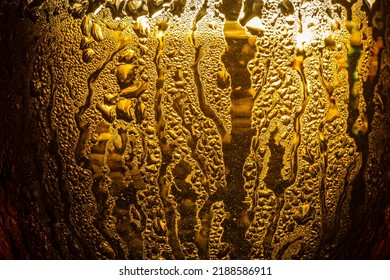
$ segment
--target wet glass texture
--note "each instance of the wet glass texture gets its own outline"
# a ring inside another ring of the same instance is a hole
[[[0,258],[65,259],[296,259],[385,258],[390,256],[390,130],[390,63],[389,2],[382,0],[87,0],[8,0],[0,5],[1,86],[0,193]]]

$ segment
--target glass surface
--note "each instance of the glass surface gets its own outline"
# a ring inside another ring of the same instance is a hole
[[[291,259],[386,258],[390,255],[389,128],[389,42],[389,4],[385,1],[341,0],[58,0],[25,0],[0,3],[0,21],[5,30],[1,36],[1,116],[3,120],[0,155],[1,160],[0,211],[0,256],[5,258],[72,259]]]

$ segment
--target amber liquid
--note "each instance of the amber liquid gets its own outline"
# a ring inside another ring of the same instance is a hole
[[[380,55],[387,37],[381,1],[372,7],[364,1],[300,1],[296,0],[240,1],[115,1],[111,2],[87,1],[88,5],[73,0],[30,8],[35,23],[28,23],[37,40],[27,59],[32,70],[28,74],[27,112],[30,126],[35,128],[36,151],[30,152],[41,173],[23,178],[27,193],[39,192],[37,203],[23,208],[27,216],[38,218],[26,222],[24,233],[35,250],[28,253],[34,258],[182,259],[294,259],[357,258],[371,254],[352,246],[370,246],[363,237],[381,226],[369,216],[377,216],[388,200],[376,204],[386,192],[387,132],[383,128],[388,118],[386,114],[388,81],[380,69],[387,67],[388,54]],[[36,233],[29,230],[29,224],[39,229]]]

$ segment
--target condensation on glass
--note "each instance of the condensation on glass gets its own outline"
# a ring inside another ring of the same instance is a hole
[[[9,175],[2,185],[18,203],[8,209],[16,224],[4,228],[16,233],[9,244],[18,244],[20,257],[41,258],[164,259],[307,259],[376,257],[374,239],[386,240],[385,229],[390,227],[389,170],[389,115],[390,39],[387,29],[389,4],[385,1],[343,0],[87,0],[27,0],[6,2],[3,6],[2,23],[13,36],[3,37],[3,46],[8,52],[3,69],[7,74],[8,92],[21,91],[7,106],[8,117],[18,114],[24,128],[8,137],[22,142],[19,154],[8,154],[5,158],[19,176]],[[12,140],[5,140],[2,150],[8,151]]]

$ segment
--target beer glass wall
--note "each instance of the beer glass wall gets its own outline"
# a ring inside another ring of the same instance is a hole
[[[62,259],[284,259],[385,258],[390,255],[390,130],[390,63],[389,2],[384,0],[113,0],[8,0],[0,4],[1,44],[0,235],[0,257],[5,258]]]

